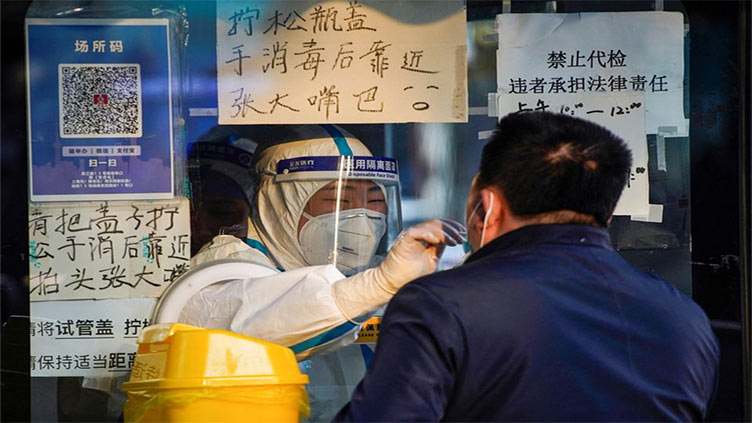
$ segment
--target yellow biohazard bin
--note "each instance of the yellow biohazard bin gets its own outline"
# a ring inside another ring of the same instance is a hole
[[[256,422],[296,422],[309,416],[309,406],[305,386],[309,378],[300,372],[293,352],[285,347],[221,330],[211,330],[180,324],[159,324],[145,328],[138,340],[138,351],[129,382],[122,384],[128,398],[124,410],[125,422]]]

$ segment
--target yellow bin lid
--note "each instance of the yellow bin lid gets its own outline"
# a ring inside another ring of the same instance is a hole
[[[130,381],[123,384],[123,391],[129,391],[216,387],[233,387],[238,386],[308,384],[308,376],[300,373],[294,354],[290,348],[222,330],[204,329],[187,324],[155,324],[144,329],[138,339],[139,347],[131,373]]]

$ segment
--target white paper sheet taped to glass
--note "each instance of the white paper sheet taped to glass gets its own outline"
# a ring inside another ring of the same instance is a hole
[[[298,1],[217,1],[217,47],[218,119],[220,124],[278,123],[467,122],[467,73],[466,16],[463,2],[456,0],[326,2]]]
[[[187,271],[190,254],[189,200],[180,196],[174,200],[117,202],[31,203],[29,209],[29,288],[31,302],[69,299],[122,298],[141,296],[157,298],[174,278]]]
[[[645,93],[646,133],[658,133],[658,126],[674,126],[685,132],[687,127],[683,112],[684,42],[683,15],[678,12],[617,12],[613,13],[540,14],[503,14],[497,16],[496,25],[499,36],[499,45],[497,53],[497,74],[498,92],[512,96],[534,94],[544,96],[551,94],[611,93],[640,92]]]
[[[541,94],[532,94],[516,95],[503,93],[499,95],[499,115],[501,116],[526,110],[542,110],[575,116],[589,120],[605,127],[623,138],[631,150],[633,162],[627,185],[614,211],[614,215],[649,215],[648,155],[644,121],[645,117],[644,105],[645,95],[639,92],[625,92],[623,93]]]
[[[48,301],[31,303],[30,336],[31,348],[29,368],[32,376],[69,376],[110,377],[118,375],[127,375],[133,366],[137,347],[136,340],[143,329],[150,324],[149,317],[156,303],[156,298],[133,298],[129,299]]]

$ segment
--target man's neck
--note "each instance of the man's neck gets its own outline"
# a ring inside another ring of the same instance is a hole
[[[503,222],[498,233],[494,234],[489,240],[500,236],[526,226],[552,224],[579,224],[597,227],[601,227],[594,216],[589,214],[581,213],[570,210],[558,210],[556,211],[543,213],[535,215],[522,215],[524,216],[511,215]]]

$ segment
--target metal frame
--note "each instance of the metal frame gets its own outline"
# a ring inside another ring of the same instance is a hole
[[[740,242],[742,259],[741,292],[742,354],[743,386],[743,397],[745,421],[752,421],[752,262],[752,148],[750,144],[752,140],[752,118],[750,114],[752,110],[751,100],[752,56],[750,49],[752,42],[752,9],[748,2],[740,2],[739,7],[739,13],[744,17],[739,21],[740,47],[740,55],[739,90],[742,96],[740,103],[740,125],[739,129],[740,159],[740,169],[741,173],[740,190],[741,208],[740,213],[742,229]]]

